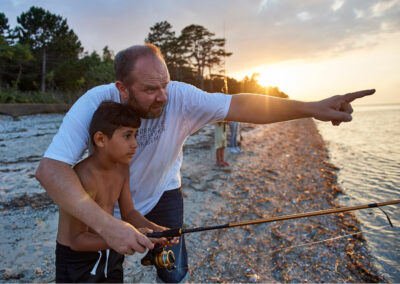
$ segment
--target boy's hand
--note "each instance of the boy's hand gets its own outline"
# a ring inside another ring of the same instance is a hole
[[[161,245],[162,246],[172,246],[178,244],[179,244],[179,237],[175,237],[170,239],[168,238],[162,237],[164,238],[148,238],[154,243],[156,243]],[[153,230],[146,228],[140,228],[139,231],[140,231],[143,233],[162,232],[160,231],[168,230],[169,228],[161,226],[154,224],[155,225],[154,230]],[[143,230],[148,230],[144,232],[141,231]]]

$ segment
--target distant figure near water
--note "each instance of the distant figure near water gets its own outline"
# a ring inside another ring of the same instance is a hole
[[[229,166],[229,165],[224,159],[224,152],[226,145],[227,147],[226,130],[226,122],[218,122],[216,123],[215,124],[215,135],[214,135],[216,154],[216,165],[219,166]]]
[[[239,153],[243,152],[241,148],[239,147],[238,142],[237,136],[238,134],[239,124],[240,123],[231,121],[230,123],[229,121],[230,131],[230,147],[231,147],[230,151],[233,153]]]

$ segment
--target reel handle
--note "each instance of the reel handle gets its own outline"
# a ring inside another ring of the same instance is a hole
[[[159,232],[148,233],[145,235],[149,238],[163,238],[161,237],[171,238],[179,236],[181,236],[182,232],[181,233],[181,228],[173,228],[175,229],[171,229]]]

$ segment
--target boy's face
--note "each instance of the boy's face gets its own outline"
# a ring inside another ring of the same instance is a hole
[[[136,138],[137,133],[138,129],[136,128],[122,126],[115,130],[111,138],[112,139],[106,139],[107,141],[106,146],[109,157],[115,162],[126,163],[124,164],[129,164],[135,153],[138,145]]]

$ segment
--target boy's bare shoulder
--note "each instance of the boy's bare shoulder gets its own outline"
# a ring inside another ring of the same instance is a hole
[[[87,158],[81,161],[74,166],[74,170],[77,174],[81,182],[85,189],[89,189],[85,187],[87,187],[91,185],[96,179],[96,175],[95,166],[90,157]]]
[[[90,157],[87,158],[81,161],[74,166],[74,171],[78,173],[79,174],[84,174],[89,172],[92,171],[93,167],[93,163],[91,163],[91,161]]]

